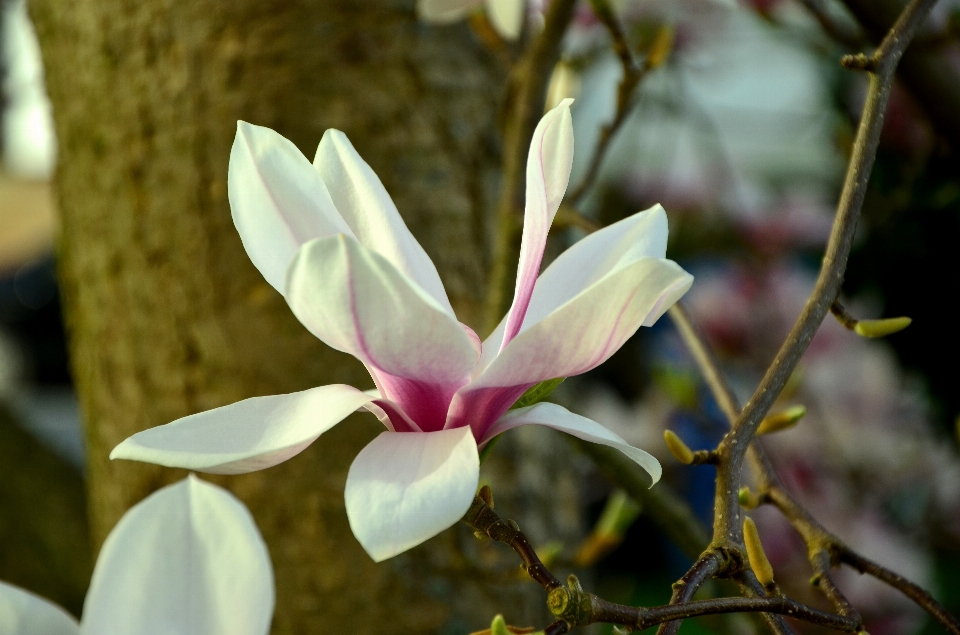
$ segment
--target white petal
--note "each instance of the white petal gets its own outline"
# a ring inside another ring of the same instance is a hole
[[[4,635],[79,635],[79,626],[75,619],[63,609],[47,600],[15,586],[0,581],[0,632]]]
[[[611,272],[520,334],[502,350],[500,354],[473,385],[502,386],[533,383],[547,379],[577,375],[595,367],[612,355],[641,325],[655,311],[662,312],[682,296],[692,284],[692,277],[674,262],[664,259],[646,258]]]
[[[642,324],[663,312],[684,294],[692,283],[692,277],[672,261],[652,258],[646,258],[614,270],[520,334],[504,348],[482,373],[456,394],[449,409],[447,426],[471,425],[481,439],[488,428],[499,418],[526,387],[543,380],[577,375],[596,367],[612,355]]]
[[[326,185],[339,212],[361,244],[378,253],[423,289],[450,315],[454,314],[435,266],[421,246],[409,231],[392,200],[374,171],[358,154],[344,133],[330,128],[324,133],[314,160],[314,166]]]
[[[486,10],[492,24],[497,31],[505,40],[516,40],[519,36],[523,27],[526,5],[526,0],[486,0]]]
[[[534,132],[528,156],[526,176],[526,202],[524,223],[514,299],[506,319],[504,344],[509,342],[521,328],[540,268],[549,230],[568,184],[573,154],[573,136],[572,121],[569,107],[573,100],[565,99],[555,108],[544,115]]]
[[[559,256],[538,278],[526,314],[521,332],[529,328],[612,271],[644,258],[664,258],[666,253],[668,231],[666,214],[659,204],[647,210],[640,212],[591,234],[573,245]],[[483,344],[483,354],[474,375],[478,374],[491,362],[501,348],[506,322],[506,317]]]
[[[192,476],[156,492],[127,512],[107,538],[98,558],[84,608],[81,631],[85,635],[267,635],[274,608],[274,579],[268,552],[250,514],[240,501],[224,490]]]
[[[456,523],[467,511],[475,495],[479,476],[479,462],[476,442],[468,427],[427,433],[404,433],[384,432],[363,449],[353,462],[348,474],[345,492],[347,515],[354,534],[370,556],[379,562],[416,546]]]
[[[319,436],[359,408],[370,403],[374,397],[347,385],[329,385],[291,394],[251,398],[229,405],[185,417],[168,424],[139,432],[119,444],[110,454],[110,459],[127,459],[212,473],[233,474],[249,472],[267,468],[287,460],[304,449]]]
[[[435,23],[448,23],[461,19],[467,15],[475,8],[481,4],[483,0],[418,0],[416,6],[418,17],[422,20]]]
[[[283,294],[285,271],[302,243],[314,238],[341,233],[350,233],[350,229],[338,213],[322,180],[294,144],[271,129],[240,121],[230,157],[228,173],[228,193],[233,219],[249,257],[270,284]]]
[[[607,446],[617,449],[645,469],[650,475],[654,485],[662,476],[662,469],[656,458],[644,451],[630,445],[616,434],[600,424],[592,420],[573,413],[558,405],[544,401],[536,405],[511,411],[502,417],[488,432],[483,441],[488,441],[495,436],[515,427],[531,424],[542,425],[571,435],[589,442]]]
[[[357,357],[370,369],[384,397],[399,403],[410,417],[424,429],[442,429],[449,401],[454,392],[467,381],[477,361],[477,350],[464,328],[433,299],[381,255],[344,236],[313,240],[300,250],[289,270],[286,296],[295,315],[315,335],[332,347]]]

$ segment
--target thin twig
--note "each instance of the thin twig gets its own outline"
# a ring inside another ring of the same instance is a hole
[[[818,547],[810,553],[810,561],[814,570],[813,582],[817,587],[831,603],[839,614],[853,617],[858,620],[860,619],[859,613],[837,587],[832,577],[831,571],[834,564],[832,556],[828,547]]]
[[[524,568],[528,575],[542,586],[545,591],[549,592],[561,586],[560,581],[556,579],[540,559],[526,537],[514,523],[503,521],[481,496],[476,496],[471,506],[465,515],[463,521],[477,531],[482,532],[492,539],[511,546],[520,558]]]
[[[840,560],[862,573],[868,574],[896,589],[912,600],[932,617],[938,621],[946,630],[954,635],[960,635],[960,622],[924,589],[911,581],[896,573],[856,553],[848,548],[842,547],[839,553]]]
[[[830,311],[839,323],[849,330],[854,330],[858,321],[836,298],[830,307]]]
[[[689,602],[704,583],[715,575],[719,570],[720,560],[718,554],[711,552],[703,553],[697,561],[673,586],[673,592],[669,604],[674,605]],[[656,635],[677,635],[683,620],[677,620],[661,624]]]
[[[866,39],[864,33],[854,24],[850,24],[841,21],[831,14],[824,0],[801,0],[801,2],[819,23],[825,32],[837,42],[849,48],[854,49],[863,46]]]
[[[632,97],[639,83],[651,68],[647,58],[640,64],[635,59],[625,35],[612,9],[606,0],[593,0],[591,4],[597,17],[610,34],[614,50],[620,61],[623,75],[617,89],[616,111],[611,122],[603,126],[593,155],[586,172],[579,185],[565,197],[567,202],[573,206],[577,205],[592,185],[596,177],[611,142],[631,111],[633,103]]]
[[[737,494],[743,460],[760,423],[784,387],[839,292],[879,141],[884,116],[898,62],[910,40],[920,27],[936,0],[913,0],[904,11],[872,57],[874,68],[870,69],[868,92],[836,214],[817,282],[804,308],[755,392],[743,409],[737,422],[719,445],[718,451],[723,459],[718,466],[714,534],[714,543],[742,544],[742,532]]]
[[[742,589],[745,594],[755,597],[763,598],[767,596],[766,590],[749,568],[740,572],[737,577]],[[771,632],[775,635],[792,635],[793,632],[781,615],[770,613],[760,613]]]
[[[815,609],[784,596],[766,597],[731,597],[691,601],[686,603],[648,608],[638,607],[627,607],[607,602],[593,596],[593,612],[598,617],[596,621],[629,626],[641,630],[666,622],[701,616],[732,613],[756,612],[777,614],[821,625],[835,630],[854,633],[859,631],[862,625],[854,620]]]
[[[644,514],[653,520],[663,532],[681,551],[692,559],[696,559],[709,543],[709,533],[686,502],[663,483],[651,488],[649,476],[634,462],[615,449],[583,441],[574,437],[568,437],[571,443],[584,454],[591,458],[601,473],[619,486],[641,505]]]
[[[558,635],[568,632],[572,627],[598,623],[619,624],[641,630],[660,624],[697,616],[742,612],[755,612],[786,615],[846,632],[858,632],[861,627],[860,622],[849,617],[823,612],[783,596],[763,597],[761,589],[760,597],[730,597],[686,602],[650,608],[628,606],[610,602],[593,594],[583,591],[575,577],[571,576],[565,588],[541,561],[525,536],[513,522],[502,520],[482,495],[477,495],[463,520],[471,528],[511,547],[518,555],[528,575],[542,586],[547,593],[547,605],[557,620],[544,631]],[[700,583],[714,573],[717,565],[704,561],[701,571],[691,575],[692,582],[698,577]]]
[[[525,160],[535,127],[542,114],[550,72],[559,59],[561,41],[573,16],[576,0],[553,0],[546,13],[543,30],[526,50],[511,76],[512,98],[508,99],[509,115],[505,128],[502,161],[502,184],[497,211],[497,231],[493,247],[491,271],[487,297],[486,318],[487,333],[492,331],[509,305],[509,295],[511,264],[520,227],[519,219],[525,182]]]

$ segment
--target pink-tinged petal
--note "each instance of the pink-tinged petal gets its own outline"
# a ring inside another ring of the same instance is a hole
[[[272,568],[266,546],[250,514],[240,501],[225,490],[192,477],[157,491],[126,513],[107,538],[98,558],[84,607],[81,631],[84,635],[168,635],[172,634],[235,635],[266,635],[269,631],[274,605],[274,584]]]
[[[423,432],[419,425],[410,418],[399,404],[393,401],[381,398],[367,404],[366,409],[376,415],[389,431],[394,432]]]
[[[79,625],[73,617],[63,609],[49,601],[23,589],[0,581],[0,633],[7,635],[79,635]]]
[[[485,442],[510,429],[531,424],[546,426],[592,443],[608,446],[618,450],[634,461],[649,473],[654,484],[661,478],[662,469],[657,459],[648,453],[632,446],[616,434],[600,424],[592,420],[573,413],[556,404],[544,402],[532,406],[511,411],[499,419],[490,429],[483,440]]]
[[[422,543],[459,521],[469,508],[476,491],[479,475],[479,460],[476,442],[470,430],[462,428],[428,433],[400,433],[384,432],[359,453],[349,469],[345,491],[346,510],[353,533],[369,555],[378,562],[394,556]]]
[[[516,40],[519,36],[523,27],[526,5],[526,0],[486,0],[486,11],[491,23],[499,34],[506,40]]]
[[[127,459],[218,474],[236,474],[264,469],[280,463],[299,453],[318,437],[356,410],[375,400],[370,395],[346,385],[329,385],[291,394],[251,398],[229,405],[185,417],[168,424],[139,432],[119,444],[110,454],[110,459]]]
[[[286,296],[295,315],[315,335],[332,347],[355,356],[367,366],[383,396],[398,403],[423,430],[442,429],[450,400],[458,388],[467,382],[477,360],[476,349],[460,323],[382,255],[345,236],[314,240],[303,247],[290,266]]]
[[[573,138],[572,121],[569,108],[573,99],[565,99],[555,108],[543,116],[534,133],[528,156],[526,175],[526,204],[514,299],[506,317],[504,345],[510,341],[521,329],[539,272],[549,230],[567,186],[573,157]]]
[[[233,219],[250,259],[272,286],[283,294],[286,269],[301,245],[311,239],[351,231],[337,211],[321,178],[292,142],[270,129],[240,121],[230,157],[228,173],[228,193]]]
[[[443,24],[458,20],[466,16],[474,9],[482,4],[483,0],[418,0],[416,6],[418,17],[423,21]]]
[[[663,258],[666,253],[668,231],[666,214],[659,204],[647,210],[633,215],[587,236],[562,253],[538,278],[529,304],[521,331],[527,329],[615,269],[644,258]],[[483,354],[473,376],[479,375],[493,360],[501,348],[506,325],[506,316],[483,344]]]
[[[454,314],[434,264],[406,226],[395,205],[374,171],[358,154],[344,133],[330,128],[324,133],[314,160],[314,166],[322,178],[338,211],[349,226],[359,242],[367,248],[378,253],[419,286],[450,316]]]
[[[559,377],[568,377],[588,371],[606,360],[654,313],[664,311],[683,295],[692,283],[692,277],[671,260],[645,258],[614,270],[525,330],[509,343],[479,376],[459,391],[452,401],[446,424],[448,428],[471,425],[480,439],[489,427],[512,403],[505,403],[534,383]]]

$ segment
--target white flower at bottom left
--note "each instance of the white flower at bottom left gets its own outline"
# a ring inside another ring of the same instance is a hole
[[[266,546],[248,510],[232,494],[192,476],[158,491],[129,510],[108,536],[97,560],[79,625],[66,611],[47,600],[0,581],[0,634],[10,635],[161,635],[173,633],[212,635],[267,635],[272,618],[275,598],[273,572]]]

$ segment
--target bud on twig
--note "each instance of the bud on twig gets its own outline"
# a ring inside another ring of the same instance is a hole
[[[565,99],[578,97],[581,87],[581,78],[577,70],[568,62],[560,59],[555,66],[549,82],[545,104],[545,112],[555,108]]]
[[[803,405],[798,405],[777,413],[770,415],[763,419],[757,430],[758,435],[768,434],[788,429],[797,424],[806,415],[806,409]]]
[[[774,580],[773,571],[772,567],[765,553],[754,521],[750,517],[745,517],[743,525],[744,542],[750,566],[760,583],[766,587],[772,585]]]
[[[654,40],[647,54],[647,65],[649,69],[657,68],[665,62],[669,55],[673,47],[674,39],[674,27],[669,25],[662,25],[658,30]]]
[[[738,500],[741,506],[745,509],[750,510],[754,509],[760,505],[760,497],[753,493],[749,487],[745,486],[738,491]]]
[[[574,564],[578,566],[589,566],[595,563],[614,549],[623,541],[627,530],[640,513],[640,506],[622,490],[617,489],[609,497],[602,513],[590,535],[579,547],[574,558]]]
[[[832,303],[830,311],[843,326],[864,337],[875,338],[892,334],[904,329],[911,324],[912,319],[908,317],[900,317],[870,320],[858,320],[837,300]]]
[[[502,615],[499,614],[494,617],[490,628],[472,633],[470,635],[537,635],[543,631],[535,632],[535,627],[518,627],[507,625]]]
[[[680,462],[687,465],[693,464],[694,459],[694,455],[691,449],[671,430],[666,430],[664,433],[664,439],[668,448],[673,456]]]
[[[492,490],[489,485],[485,485],[480,488],[477,495],[486,505],[492,509],[494,508],[494,501],[493,497]]]
[[[490,635],[510,635],[507,629],[505,621],[502,615],[498,613],[494,618],[491,624]]]
[[[870,338],[877,338],[886,336],[901,331],[911,324],[912,319],[908,317],[891,318],[872,320],[859,320],[854,327],[854,331],[859,335]]]

